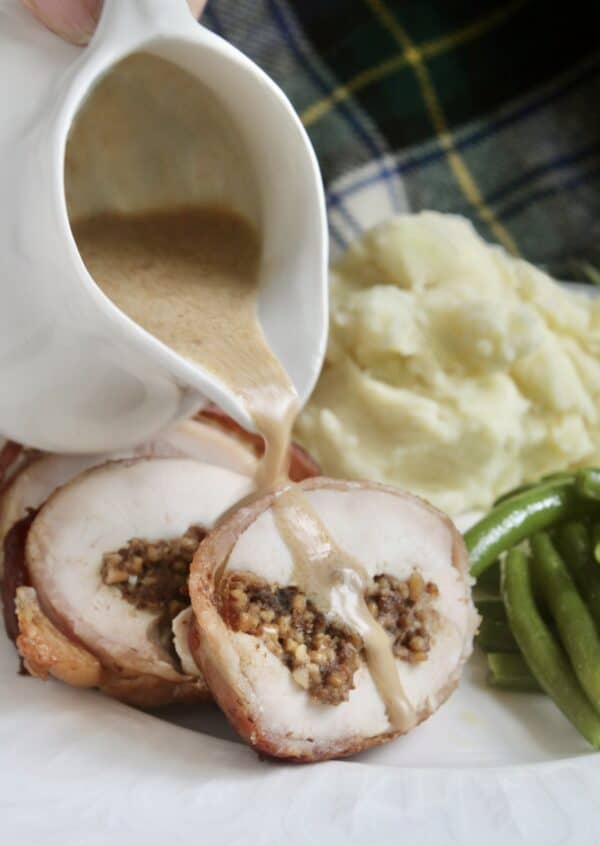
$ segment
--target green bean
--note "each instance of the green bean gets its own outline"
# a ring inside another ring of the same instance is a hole
[[[465,533],[464,538],[470,557],[472,575],[477,578],[504,552],[536,532],[577,516],[589,509],[589,502],[583,500],[577,495],[573,481],[567,480],[535,487],[502,503],[494,508],[481,520]]]
[[[559,528],[557,535],[557,545],[570,573],[574,580],[596,623],[600,628],[600,570],[594,560],[590,533],[587,527],[581,522],[572,521]]]
[[[515,638],[532,673],[542,687],[553,699],[563,713],[589,742],[593,747],[600,748],[600,719],[585,695],[563,651],[544,623],[536,607],[532,590],[530,564],[524,553],[518,549],[512,549],[502,564],[502,591],[509,621]]]
[[[507,623],[506,613],[503,602],[500,598],[486,598],[484,599],[475,599],[475,603],[477,610],[481,616],[485,619]]]
[[[573,481],[575,477],[574,473],[570,471],[557,471],[543,476],[536,482],[525,483],[511,489],[496,498],[493,505],[495,506],[513,497],[545,484],[563,481]]]
[[[573,481],[575,478],[575,473],[571,471],[557,471],[545,475],[540,478],[539,483],[547,483],[561,481]]]
[[[523,484],[510,489],[496,498],[493,504],[494,507],[499,504],[507,500],[528,490],[532,487],[532,483],[526,483],[528,484]]]
[[[476,641],[480,648],[485,652],[518,652],[518,646],[507,622],[503,622],[484,618],[480,625],[479,631],[476,637]]]
[[[532,574],[541,591],[554,619],[562,643],[580,683],[594,707],[600,714],[600,638],[589,610],[579,593],[562,559],[555,548],[547,533],[541,532],[531,539],[533,558]]]
[[[591,467],[587,468],[583,468],[576,473],[576,487],[581,496],[594,500],[600,501],[600,469]]]
[[[543,692],[539,684],[529,669],[521,654],[497,652],[491,652],[487,654],[488,672],[487,681],[490,686],[505,690],[519,692]]]

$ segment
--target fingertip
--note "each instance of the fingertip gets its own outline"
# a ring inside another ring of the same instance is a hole
[[[84,45],[88,43],[95,29],[101,10],[102,0],[21,0],[24,6],[42,23],[54,33],[76,45]]]
[[[207,0],[189,0],[189,5],[192,12],[197,19],[202,13],[206,4]]]

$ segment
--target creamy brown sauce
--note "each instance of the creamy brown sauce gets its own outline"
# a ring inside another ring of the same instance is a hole
[[[367,608],[364,595],[370,579],[362,564],[340,548],[306,498],[297,487],[292,486],[276,499],[273,508],[276,523],[280,534],[291,554],[294,564],[293,582],[325,613],[334,615],[350,628],[359,633],[364,642],[367,666],[384,704],[392,727],[400,731],[407,731],[415,724],[416,716],[401,683],[389,636]]]
[[[285,461],[292,427],[297,411],[297,395],[283,367],[269,348],[257,318],[257,301],[259,284],[260,240],[256,231],[243,217],[229,210],[210,206],[151,213],[121,215],[113,214],[99,215],[76,222],[73,231],[81,255],[95,282],[116,305],[137,323],[182,356],[204,368],[219,379],[241,398],[268,446],[258,482],[261,489],[271,486],[286,472]]]

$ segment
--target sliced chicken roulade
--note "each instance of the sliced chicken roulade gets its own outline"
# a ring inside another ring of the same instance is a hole
[[[251,479],[227,469],[180,458],[144,458],[110,463],[82,473],[51,496],[32,521],[25,534],[24,565],[28,585],[16,589],[17,646],[29,671],[35,675],[54,675],[69,683],[100,687],[106,693],[144,707],[175,700],[193,701],[209,697],[207,687],[189,652],[185,631],[189,620],[187,579],[190,562],[201,540],[225,511],[251,492]],[[7,577],[16,562],[7,560]]]
[[[312,761],[350,754],[401,735],[435,711],[455,688],[471,648],[478,619],[470,595],[466,553],[462,539],[450,520],[426,503],[410,495],[375,484],[340,482],[321,478],[306,481],[248,504],[219,525],[205,540],[194,557],[190,578],[190,595],[195,618],[189,643],[215,698],[239,733],[260,753],[297,761]]]

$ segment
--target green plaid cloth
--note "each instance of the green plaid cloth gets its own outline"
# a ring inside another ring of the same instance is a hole
[[[299,112],[319,156],[327,191],[332,247],[339,250],[366,228],[393,213],[427,208],[468,215],[483,236],[544,267],[560,278],[587,280],[600,272],[600,43],[591,4],[576,1],[569,4],[520,0],[497,2],[466,0],[298,0],[209,0],[204,22],[255,60],[283,87]]]

